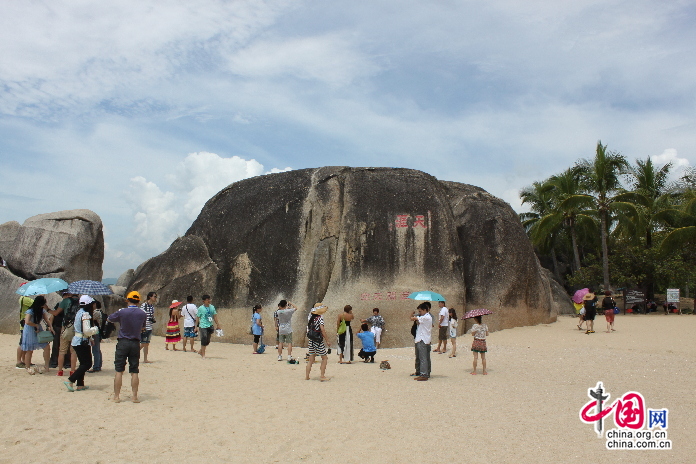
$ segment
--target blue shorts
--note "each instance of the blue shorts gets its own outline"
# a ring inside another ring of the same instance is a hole
[[[196,338],[197,336],[197,334],[195,332],[195,327],[184,327],[184,338]]]
[[[152,330],[147,330],[140,333],[140,340],[141,344],[149,344],[151,339],[152,334]]]

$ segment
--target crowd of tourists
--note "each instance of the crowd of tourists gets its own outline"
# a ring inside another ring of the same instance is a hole
[[[24,369],[31,375],[48,373],[52,369],[57,369],[56,376],[64,376],[64,370],[70,370],[64,385],[70,393],[89,389],[85,382],[86,375],[102,370],[101,340],[109,338],[118,323],[114,361],[115,371],[113,401],[119,402],[123,375],[127,364],[131,378],[132,402],[138,402],[140,357],[142,352],[143,363],[150,363],[149,352],[158,297],[156,292],[148,293],[143,303],[138,292],[132,291],[125,297],[129,305],[108,316],[101,311],[101,303],[88,295],[75,295],[63,290],[62,300],[51,309],[44,296],[20,297],[20,340],[17,350],[17,369]],[[181,351],[198,353],[203,360],[213,335],[224,335],[210,294],[201,296],[202,304],[196,307],[193,296],[188,296],[185,303],[174,300],[169,307],[165,338],[165,350],[180,351],[176,346],[182,344]],[[415,349],[415,371],[412,375],[417,381],[428,381],[431,375],[431,331],[437,325],[438,345],[434,352],[441,354],[447,353],[447,343],[451,342],[450,358],[456,357],[458,318],[455,308],[447,308],[444,301],[440,301],[437,320],[430,315],[431,302],[420,303],[411,317]],[[331,349],[325,326],[324,315],[328,309],[327,304],[317,303],[310,311],[306,327],[307,348],[305,377],[308,381],[316,357],[320,357],[320,381],[328,381],[326,370]],[[294,364],[299,362],[293,355],[293,318],[298,308],[286,300],[281,300],[273,314],[278,361],[283,361],[283,354],[287,349],[287,363]],[[359,330],[356,335],[362,345],[357,355],[365,363],[373,363],[383,337],[386,323],[378,308],[373,308],[371,316],[359,320]],[[352,306],[346,305],[336,319],[337,352],[341,365],[354,363],[354,335],[352,323],[355,319]],[[475,338],[471,350],[474,355],[472,374],[476,374],[479,353],[482,360],[482,374],[487,375],[485,354],[488,328],[478,315],[469,333]],[[263,354],[267,345],[262,341],[265,330],[262,305],[254,305],[248,333],[252,336],[253,354]],[[33,351],[43,350],[43,367],[32,363]],[[199,349],[194,349],[197,338],[200,344]],[[183,318],[183,334],[180,325]]]

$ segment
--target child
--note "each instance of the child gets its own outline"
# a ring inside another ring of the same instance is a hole
[[[481,353],[483,375],[487,375],[485,353],[487,352],[486,337],[489,334],[487,325],[482,323],[482,316],[475,316],[474,318],[476,322],[469,331],[474,338],[471,350],[474,356],[473,363],[473,368],[472,375],[476,375],[476,371],[478,358],[478,354]]]
[[[363,347],[360,351],[358,355],[365,361],[362,362],[368,363],[366,362],[374,363],[374,357],[376,353],[375,338],[375,334],[368,330],[368,323],[362,323],[360,332],[356,335],[360,338]]]
[[[456,357],[456,349],[457,335],[458,319],[455,308],[450,308],[449,311],[450,320],[449,329],[449,334],[452,346],[452,350],[451,353],[450,358]]]

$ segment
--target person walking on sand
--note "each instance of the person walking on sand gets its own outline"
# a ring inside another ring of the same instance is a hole
[[[282,361],[283,346],[287,344],[288,350],[288,361],[292,361],[293,336],[292,327],[292,318],[297,308],[291,303],[284,300],[279,301],[279,308],[276,312],[277,314],[279,338],[278,343],[278,361]]]
[[[348,359],[345,364],[351,364],[354,358],[353,345],[353,333],[350,324],[354,317],[351,304],[344,307],[344,312],[339,315],[337,319],[338,351],[339,357],[339,364],[344,364],[344,355]]]
[[[253,354],[258,354],[258,346],[260,342],[261,337],[263,334],[264,328],[261,315],[262,305],[258,304],[253,307],[252,323],[253,345]]]
[[[486,359],[485,354],[487,351],[486,338],[489,334],[488,328],[486,324],[482,324],[482,316],[474,316],[475,323],[469,331],[474,338],[471,350],[473,353],[473,369],[471,373],[472,375],[476,375],[478,357],[479,353],[481,354],[482,364],[482,371],[483,375],[487,375]]]
[[[190,344],[190,351],[197,353],[197,352],[194,348],[194,344],[197,334],[195,329],[196,325],[197,307],[193,302],[194,298],[190,294],[187,298],[187,304],[183,307],[181,311],[184,318],[184,334],[183,351],[187,352],[186,345],[188,340]]]
[[[412,375],[418,381],[427,381],[431,374],[431,359],[430,355],[431,347],[431,333],[433,325],[429,303],[422,303],[417,307],[418,315],[411,316],[411,320],[416,322],[418,325],[415,338],[415,352],[416,356],[415,363],[415,371]]]
[[[591,291],[583,296],[583,301],[585,312],[584,318],[587,323],[587,329],[586,334],[595,333],[594,328],[594,322],[596,315],[596,309],[597,299],[594,293],[593,294]]]
[[[451,358],[456,357],[457,339],[458,318],[456,312],[455,308],[449,308],[449,335],[452,346],[452,350],[449,357]]]
[[[602,306],[607,324],[607,329],[606,333],[610,333],[615,331],[614,326],[614,317],[615,319],[614,309],[616,305],[615,301],[611,297],[612,292],[608,290],[604,291],[605,296],[602,302]]]
[[[313,364],[317,355],[321,357],[320,374],[320,381],[324,382],[331,380],[325,374],[328,361],[327,348],[329,342],[324,325],[323,314],[327,311],[328,307],[318,302],[312,309],[308,323],[307,332],[309,355],[306,371],[306,380],[310,380],[310,375]]]
[[[439,320],[438,327],[439,325],[438,338],[438,344],[437,348],[433,351],[443,355],[447,350],[447,341],[449,338],[449,311],[445,304],[445,301],[438,301],[439,309]],[[444,346],[441,350],[441,344],[444,344]]]
[[[154,314],[154,306],[157,302],[158,296],[155,292],[149,292],[147,295],[147,300],[141,305],[141,309],[145,312],[147,316],[145,329],[141,334],[141,349],[144,355],[143,363],[151,363],[152,361],[148,360],[148,356],[149,346],[153,330],[153,324],[156,322]]]
[[[132,399],[133,403],[139,403],[138,393],[139,383],[140,335],[146,324],[147,315],[137,306],[140,302],[140,294],[136,291],[132,291],[127,295],[128,307],[119,310],[108,316],[108,320],[113,323],[119,323],[119,328],[115,353],[114,364],[115,368],[114,389],[112,400],[116,403],[120,403],[120,394],[126,361],[128,361],[131,378]]]
[[[216,308],[211,304],[212,300],[210,296],[206,294],[202,296],[203,304],[198,308],[196,318],[196,326],[195,331],[200,334],[201,340],[201,347],[199,353],[203,360],[206,358],[206,350],[210,342],[213,331],[213,322],[218,330],[221,328],[217,317]]]
[[[96,301],[88,295],[82,295],[79,301],[80,308],[75,316],[74,327],[75,334],[71,342],[77,356],[79,363],[74,373],[69,376],[67,381],[63,382],[69,392],[82,391],[88,389],[84,384],[84,379],[86,372],[93,366],[92,351],[92,336],[98,334],[99,328],[92,325],[92,315],[96,305]]]

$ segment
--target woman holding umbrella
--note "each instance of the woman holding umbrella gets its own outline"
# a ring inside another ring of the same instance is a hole
[[[490,334],[487,325],[482,323],[482,316],[485,315],[492,314],[491,311],[484,309],[476,309],[466,313],[464,319],[474,318],[475,322],[476,322],[469,331],[474,338],[471,350],[473,353],[473,369],[471,373],[472,375],[476,375],[478,357],[479,353],[481,354],[482,364],[482,371],[483,375],[487,375],[486,360],[485,353],[487,352],[486,337]]]

